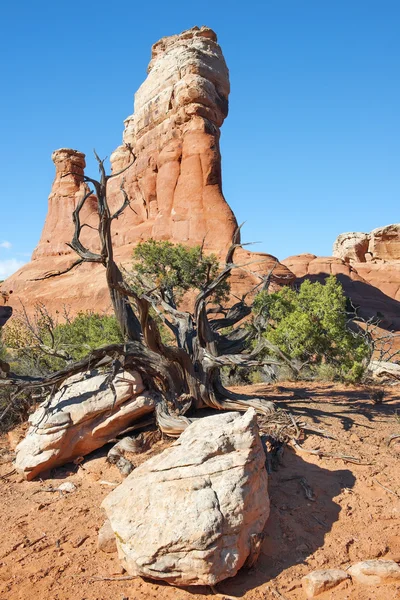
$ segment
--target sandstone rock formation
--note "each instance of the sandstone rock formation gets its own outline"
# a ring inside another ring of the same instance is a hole
[[[82,375],[74,376],[68,379],[50,401],[45,401],[29,419],[30,427],[26,436],[16,447],[16,455],[15,466],[29,481],[42,472],[88,454],[111,440],[134,420],[154,410],[153,398],[145,392],[141,376],[136,372],[122,372],[114,381],[116,396],[107,382],[107,376],[96,372],[89,372],[82,379]]]
[[[368,253],[369,241],[369,235],[364,233],[355,232],[346,233],[340,234],[335,241],[333,247],[333,256],[348,262],[354,261],[357,262],[366,262],[366,254]]]
[[[235,575],[248,559],[254,558],[260,548],[263,529],[269,514],[269,504],[264,453],[259,436],[255,412],[251,408],[244,414],[226,413],[197,420],[188,427],[176,442],[162,453],[142,464],[102,502],[116,537],[119,556],[128,573],[167,581],[176,585],[213,585],[226,578]]]
[[[361,233],[351,233],[341,234],[336,240],[333,247],[333,255],[342,259],[348,263],[369,283],[391,298],[400,301],[400,224],[394,224],[374,229],[369,234]]]
[[[357,232],[347,233],[340,234],[333,244],[333,256],[341,258],[348,262],[358,262],[362,263],[381,260],[386,261],[400,261],[400,223],[377,228],[370,232],[370,234]]]
[[[116,259],[128,265],[133,247],[138,241],[151,238],[194,245],[204,243],[205,249],[224,256],[238,224],[222,193],[221,160],[219,145],[220,128],[228,112],[229,73],[215,33],[207,27],[195,27],[179,35],[163,38],[153,46],[147,78],[135,95],[134,113],[126,119],[123,143],[110,157],[114,174],[129,164],[132,151],[136,157],[134,165],[109,183],[109,202],[113,209],[121,204],[120,186],[122,181],[131,201],[131,210],[126,210],[114,224],[113,236]],[[57,278],[37,281],[48,272],[65,271],[75,258],[73,251],[66,245],[72,238],[72,211],[86,190],[81,177],[85,167],[85,156],[76,150],[60,149],[53,153],[56,174],[49,200],[48,212],[42,235],[31,261],[8,280],[6,286],[14,291],[14,304],[21,298],[28,306],[42,300],[50,309],[66,304],[77,310],[92,308],[107,309],[110,304],[102,267],[96,264],[85,264]],[[293,275],[272,256],[239,250],[235,256],[240,264],[252,261],[252,270],[266,273],[274,266],[273,281],[278,284],[293,281]],[[94,196],[87,206],[84,222],[96,227],[96,200]],[[91,249],[98,250],[95,230],[86,227],[83,240]],[[233,281],[237,292],[244,288],[243,273],[236,273]]]

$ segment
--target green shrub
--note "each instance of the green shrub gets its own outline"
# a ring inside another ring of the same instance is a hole
[[[188,247],[181,244],[174,244],[168,241],[158,241],[151,239],[138,244],[133,253],[133,274],[157,287],[161,293],[179,300],[185,292],[191,289],[201,289],[210,280],[214,279],[219,271],[219,261],[215,254],[206,255],[200,246]],[[221,301],[228,296],[230,287],[228,282],[224,281],[214,292],[213,299],[217,302]],[[138,285],[138,292],[142,291]]]
[[[104,345],[123,342],[118,324],[114,316],[102,315],[90,311],[78,313],[76,317],[63,322],[58,321],[59,315],[52,316],[43,305],[37,305],[33,316],[29,317],[25,314],[17,315],[12,318],[3,332],[3,342],[7,350],[10,363],[13,371],[23,374],[35,375],[48,373],[62,368],[71,361],[78,360],[90,353],[90,351]]]
[[[313,283],[306,279],[297,291],[288,286],[273,294],[262,292],[255,298],[254,309],[256,314],[263,314],[267,323],[264,336],[289,357],[298,363],[307,366],[311,371],[323,373],[327,376],[343,380],[358,381],[362,378],[370,355],[370,348],[363,337],[350,330],[346,310],[346,299],[342,287],[335,277],[329,276],[324,285],[318,282]]]

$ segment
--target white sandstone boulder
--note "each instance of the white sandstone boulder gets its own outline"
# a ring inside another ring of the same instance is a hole
[[[133,421],[154,410],[154,400],[145,390],[140,373],[123,371],[114,380],[115,395],[107,380],[107,375],[94,371],[72,377],[66,380],[50,401],[46,400],[29,419],[30,427],[25,438],[17,445],[15,467],[30,480],[42,472],[85,455],[102,446],[123,430]]]
[[[106,497],[102,504],[116,537],[119,556],[126,571],[131,574],[167,581],[176,585],[213,585],[224,579],[235,575],[248,559],[251,563],[260,548],[263,530],[269,514],[269,503],[264,451],[260,440],[255,410],[249,409],[245,414],[225,413],[199,419],[189,425],[177,441],[163,452],[144,463],[132,472],[123,483]]]

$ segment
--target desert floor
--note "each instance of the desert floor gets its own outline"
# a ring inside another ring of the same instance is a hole
[[[375,405],[365,390],[359,387],[328,384],[288,383],[274,386],[257,385],[245,387],[246,392],[276,400],[279,406],[288,408],[307,422],[338,439],[330,439],[320,434],[308,434],[303,444],[304,448],[355,457],[361,464],[342,459],[316,456],[286,448],[281,466],[270,475],[271,512],[259,561],[250,571],[243,570],[234,578],[220,583],[214,592],[207,588],[180,589],[140,579],[117,581],[123,575],[116,554],[106,554],[97,550],[97,533],[104,519],[99,503],[120,479],[119,471],[106,463],[106,448],[90,456],[79,465],[70,464],[55,471],[51,478],[28,482],[13,471],[11,447],[23,432],[23,426],[0,439],[0,598],[6,600],[141,600],[157,598],[180,600],[233,597],[249,600],[299,600],[305,598],[300,577],[317,568],[345,568],[356,561],[374,558],[389,558],[400,562],[400,438],[388,445],[389,436],[400,432],[400,385],[387,388],[383,405]],[[400,597],[400,583],[371,587],[345,582],[318,597],[322,600],[391,600]],[[76,484],[76,490],[70,494],[47,491],[67,480]],[[303,476],[315,497],[309,501],[300,480]],[[161,441],[140,460],[163,448],[167,442]]]

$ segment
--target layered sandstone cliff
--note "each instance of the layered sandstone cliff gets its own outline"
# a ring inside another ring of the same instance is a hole
[[[333,244],[333,256],[340,258],[350,263],[356,262],[360,263],[384,261],[400,261],[400,223],[397,223],[374,229],[369,233],[353,232],[340,234]]]
[[[111,155],[113,174],[130,164],[132,153],[136,158],[134,164],[120,176],[110,180],[108,194],[111,209],[121,204],[121,180],[132,204],[114,223],[113,235],[116,257],[122,264],[129,264],[133,246],[141,240],[152,238],[194,245],[203,243],[206,250],[216,252],[221,258],[230,244],[238,223],[222,193],[221,158],[219,144],[220,128],[228,112],[229,73],[215,33],[207,27],[196,27],[179,35],[163,38],[153,46],[147,77],[135,96],[134,114],[126,119],[122,145]],[[48,212],[41,238],[30,262],[8,280],[6,286],[14,291],[13,301],[16,305],[21,298],[29,307],[40,300],[52,309],[66,303],[75,311],[89,308],[98,310],[107,309],[110,304],[102,267],[96,264],[84,264],[58,277],[42,280],[45,273],[63,271],[73,264],[75,256],[67,244],[73,235],[72,211],[87,189],[82,180],[85,164],[85,155],[73,149],[60,149],[53,153],[56,174],[49,200]],[[238,263],[252,262],[251,270],[267,272],[274,266],[273,279],[276,285],[292,281],[295,276],[272,256],[239,250],[236,256]],[[94,195],[87,204],[84,219],[83,241],[90,249],[97,250],[96,227],[96,199]],[[252,283],[247,274],[236,272],[232,280],[237,292]]]

